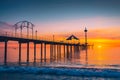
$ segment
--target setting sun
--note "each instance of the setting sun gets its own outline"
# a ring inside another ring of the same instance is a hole
[[[100,48],[103,46],[99,45],[96,47]]]

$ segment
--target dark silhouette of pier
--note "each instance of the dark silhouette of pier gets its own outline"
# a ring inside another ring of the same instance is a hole
[[[71,58],[72,56],[72,52],[73,48],[75,51],[75,49],[79,50],[82,45],[82,47],[86,45],[87,45],[87,40],[84,41],[86,41],[85,44],[75,43],[64,42],[52,40],[48,40],[38,39],[37,36],[37,30],[36,32],[35,30],[36,34],[34,39],[33,32],[33,24],[29,22],[25,21],[21,21],[23,22],[19,22],[15,24],[15,31],[15,35],[12,35],[12,36],[6,33],[7,34],[0,34],[0,42],[4,42],[5,43],[4,46],[4,64],[7,64],[7,54],[8,42],[11,41],[17,41],[19,45],[19,58],[18,62],[21,63],[21,61],[22,55],[21,57],[22,44],[27,44],[27,56],[26,61],[28,64],[30,59],[29,58],[30,48],[29,44],[32,43],[34,44],[34,62],[36,62],[36,46],[38,43],[41,47],[40,48],[41,53],[40,51],[41,58],[40,56],[41,63],[43,59],[45,63],[46,61],[46,54],[47,56],[46,49],[47,51],[46,46],[46,45],[50,45],[50,61],[56,60],[57,59],[61,59],[61,47],[63,47],[64,51],[63,49],[64,53],[64,58]],[[25,37],[23,37],[22,30],[25,26],[27,29],[27,36]],[[19,29],[20,28],[21,35],[19,38],[16,34],[17,34],[17,29]],[[30,39],[29,34],[29,29],[32,29],[32,36]],[[19,26],[17,25],[20,24]],[[85,36],[87,35],[86,33]]]

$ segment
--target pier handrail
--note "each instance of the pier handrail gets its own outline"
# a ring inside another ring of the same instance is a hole
[[[17,38],[31,39],[36,40],[41,40],[46,41],[56,42],[67,43],[74,44],[78,44],[78,42],[73,42],[62,40],[64,41],[60,40],[56,40],[52,41],[54,40],[51,38],[46,37],[42,36],[43,37],[39,36],[35,36],[29,35],[29,36],[22,34],[22,37],[20,34],[16,33],[16,34],[12,32],[6,32],[0,31],[0,36],[12,37]]]

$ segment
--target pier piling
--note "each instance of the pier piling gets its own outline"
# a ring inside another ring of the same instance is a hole
[[[19,65],[21,62],[21,44],[23,43],[19,42]]]
[[[7,41],[5,41],[5,45],[4,54],[4,63],[6,66],[7,62]]]
[[[29,61],[29,42],[27,42],[27,64]]]
[[[44,60],[46,63],[46,43],[44,43]]]
[[[41,54],[40,52],[41,56],[41,61],[42,63],[43,55],[43,44],[41,42]]]
[[[36,62],[36,43],[34,43],[34,62]]]

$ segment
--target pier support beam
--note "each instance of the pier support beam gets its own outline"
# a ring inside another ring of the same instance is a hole
[[[54,43],[53,48],[54,52],[53,50],[54,57],[54,60],[56,60],[56,45]]]
[[[43,44],[41,42],[41,54],[40,52],[41,56],[41,61],[42,63],[43,55]]]
[[[29,41],[27,44],[27,64],[29,61]]]
[[[19,42],[19,65],[21,62],[21,44],[23,43]]]
[[[5,41],[5,45],[4,54],[4,63],[6,66],[7,62],[7,42],[9,41]]]
[[[34,62],[36,62],[36,43],[34,43]]]
[[[52,59],[54,62],[54,44],[52,44]]]
[[[53,44],[50,44],[50,60],[52,63],[53,59]]]
[[[76,53],[76,46],[74,44],[74,53]]]
[[[67,46],[63,45],[64,53],[63,57],[64,55],[64,62],[66,59],[66,47]]]
[[[44,59],[46,63],[46,43],[44,43]]]
[[[65,52],[65,45],[63,45],[64,47],[64,59],[66,57]]]
[[[69,45],[67,45],[67,55],[66,56],[68,60],[69,57]]]
[[[57,43],[57,62],[59,59],[59,45]]]
[[[70,58],[72,58],[72,45],[70,45]]]
[[[52,45],[50,43],[50,62],[52,62],[52,48],[51,50]]]
[[[59,45],[59,56],[61,62],[61,45]]]

